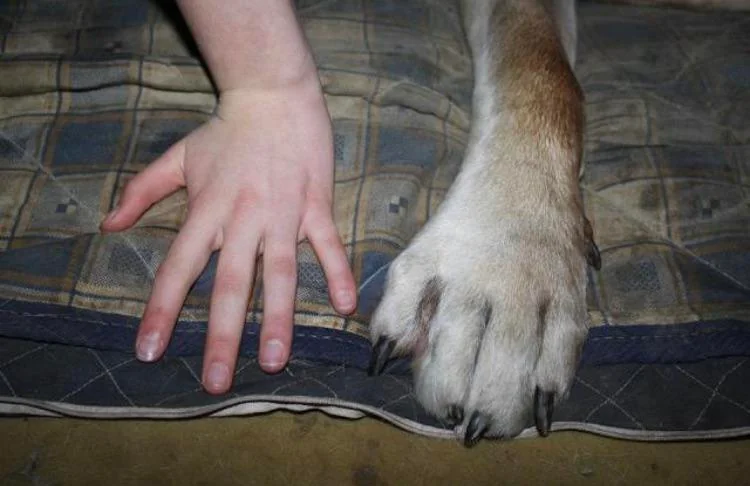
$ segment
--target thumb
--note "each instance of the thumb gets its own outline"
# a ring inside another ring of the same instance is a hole
[[[120,231],[130,227],[153,205],[185,185],[185,181],[182,166],[185,155],[185,139],[182,139],[140,173],[128,182],[116,207],[107,216],[101,224],[102,231]]]

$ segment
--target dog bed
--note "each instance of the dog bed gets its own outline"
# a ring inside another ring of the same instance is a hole
[[[472,81],[470,57],[456,3],[436,0],[299,0],[298,10],[318,63],[335,133],[335,217],[359,285],[359,306],[354,316],[338,316],[328,304],[325,278],[309,246],[301,244],[293,361],[278,376],[261,373],[256,363],[257,335],[263,312],[259,287],[248,314],[234,386],[230,394],[216,398],[203,392],[198,382],[215,258],[192,288],[165,359],[150,365],[134,360],[133,341],[154,275],[185,214],[185,195],[180,192],[152,208],[131,231],[101,235],[98,222],[113,206],[126,182],[175,142],[210,117],[216,105],[215,91],[174,5],[166,1],[90,0],[17,0],[0,4],[0,413],[103,418],[177,418],[259,413],[277,409],[320,409],[342,417],[376,416],[408,430],[437,437],[452,437],[452,431],[426,414],[415,400],[407,361],[395,361],[382,376],[368,378],[368,320],[381,295],[388,265],[436,209],[460,166],[469,128]],[[750,433],[750,175],[750,15],[581,4],[577,74],[587,96],[586,172],[581,182],[587,210],[602,254],[602,270],[589,272],[588,304],[593,323],[569,400],[556,411],[554,430],[574,429],[639,440],[733,437]]]

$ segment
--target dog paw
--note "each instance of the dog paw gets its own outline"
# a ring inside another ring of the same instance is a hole
[[[510,438],[521,432],[533,420],[541,436],[549,434],[554,409],[566,395],[573,379],[588,326],[585,298],[586,263],[598,267],[600,259],[588,225],[580,211],[550,208],[537,216],[491,212],[481,200],[449,201],[390,267],[384,296],[371,321],[371,334],[374,344],[369,373],[380,374],[391,357],[411,355],[417,399],[428,411],[455,429],[468,447],[484,437]]]

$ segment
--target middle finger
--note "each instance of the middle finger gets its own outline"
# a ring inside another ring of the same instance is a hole
[[[244,326],[253,279],[259,238],[257,228],[248,221],[234,222],[227,232],[225,242],[219,257],[209,313],[209,323],[203,367],[203,383],[207,392],[218,394],[226,392],[231,385]]]

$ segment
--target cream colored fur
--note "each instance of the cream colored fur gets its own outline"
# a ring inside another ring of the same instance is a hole
[[[575,62],[576,20],[574,0],[462,0],[462,14],[473,57],[475,78],[472,127],[462,169],[437,213],[390,267],[385,294],[370,323],[374,347],[373,371],[378,373],[390,353],[413,356],[416,396],[428,411],[453,426],[468,446],[484,436],[512,437],[534,420],[540,433],[547,434],[554,407],[568,394],[588,325],[585,298],[587,260],[597,266],[598,256],[583,210],[578,185],[583,133],[583,97],[570,65]],[[683,4],[719,4],[727,8],[748,7],[748,1],[687,1]]]

